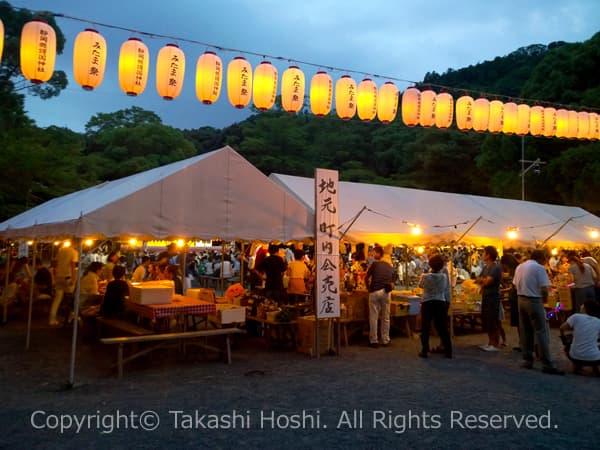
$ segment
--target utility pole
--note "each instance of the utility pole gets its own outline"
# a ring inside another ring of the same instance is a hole
[[[535,174],[539,174],[541,170],[541,165],[546,164],[546,162],[540,160],[540,158],[536,158],[536,160],[526,160],[524,154],[524,136],[521,136],[521,170],[520,174],[521,180],[521,200],[524,201],[525,199],[525,175],[529,170],[533,169]],[[525,163],[530,165],[525,169]]]

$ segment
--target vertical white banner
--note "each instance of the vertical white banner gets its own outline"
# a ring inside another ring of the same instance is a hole
[[[339,224],[338,201],[339,197],[338,190],[339,185],[338,180],[339,176],[337,171],[322,169],[315,169],[315,197],[316,243],[315,247],[316,269],[316,312],[317,318],[336,318],[340,316],[339,256],[339,245],[338,228]]]

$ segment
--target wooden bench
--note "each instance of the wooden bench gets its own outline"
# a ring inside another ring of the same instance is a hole
[[[180,341],[190,339],[224,335],[225,339],[227,364],[231,364],[230,335],[244,333],[240,328],[222,328],[207,330],[182,332],[153,334],[121,337],[101,338],[100,342],[104,344],[118,344],[117,365],[119,378],[123,377],[123,367],[124,363],[131,361],[160,347],[165,345],[171,341],[178,340]],[[123,354],[124,344],[144,343],[145,342],[160,342],[152,347],[144,349],[124,358]],[[202,346],[211,350],[222,351],[217,348],[203,344]]]
[[[98,326],[98,337],[100,338],[102,333],[101,332],[103,327],[121,331],[133,336],[143,336],[155,334],[152,330],[139,326],[125,320],[100,316],[96,316],[96,322]]]

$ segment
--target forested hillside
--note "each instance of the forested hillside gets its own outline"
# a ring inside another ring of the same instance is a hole
[[[254,115],[242,122],[223,129],[205,128],[182,130],[163,125],[156,113],[136,108],[91,117],[83,134],[56,127],[38,128],[24,111],[23,95],[24,81],[18,68],[18,36],[23,23],[31,18],[24,12],[17,13],[0,1],[0,16],[5,24],[6,41],[0,77],[0,221],[56,196],[218,148],[226,144],[230,145],[266,174],[275,172],[312,177],[315,166],[339,170],[342,180],[386,184],[434,190],[514,198],[521,197],[521,137],[461,132],[454,127],[444,131],[434,128],[406,127],[399,117],[388,126],[376,121],[365,123],[358,120],[342,121],[335,114],[322,118],[304,112],[294,116],[277,109]],[[533,105],[535,101],[559,103],[581,111],[583,105],[600,109],[600,36],[600,32],[586,42],[533,45],[476,65],[449,71],[443,74],[428,73],[419,88],[430,85],[436,90],[447,89],[456,98],[466,91],[473,95],[495,93],[503,100],[513,97],[523,98]],[[540,159],[546,162],[538,175],[531,171],[526,174],[527,200],[577,205],[600,214],[600,142],[535,138],[528,136],[524,140],[525,159]],[[65,73],[57,72],[46,89],[31,88],[29,94],[45,97],[55,95],[66,86]]]

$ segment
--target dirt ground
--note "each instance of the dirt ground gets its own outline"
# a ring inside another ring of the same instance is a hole
[[[45,317],[35,317],[30,350],[25,350],[26,323],[19,316],[0,327],[1,448],[205,448],[209,449],[248,448],[412,448],[597,448],[597,424],[600,411],[600,378],[576,375],[555,376],[543,374],[539,362],[533,370],[520,369],[521,354],[511,349],[516,343],[515,329],[508,329],[508,346],[499,353],[485,353],[476,346],[486,342],[484,334],[465,334],[454,338],[455,358],[450,360],[433,353],[428,359],[417,358],[418,342],[401,335],[395,336],[389,348],[369,349],[366,338],[358,335],[340,355],[315,358],[288,350],[267,349],[259,339],[244,335],[235,341],[231,366],[201,350],[189,351],[184,358],[175,348],[159,350],[125,366],[125,377],[120,381],[111,365],[116,361],[116,349],[86,338],[79,341],[74,388],[67,390],[72,329],[52,329],[45,325]],[[571,370],[559,342],[557,329],[551,329],[554,354],[560,368]]]

